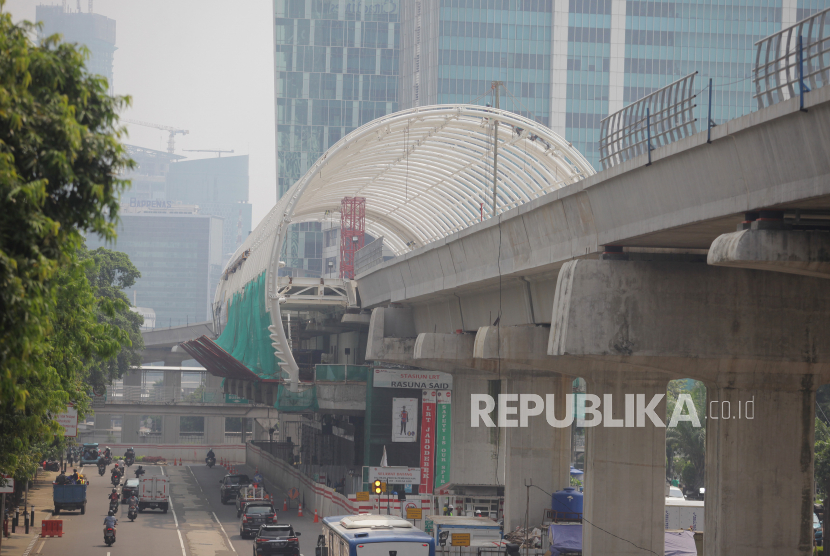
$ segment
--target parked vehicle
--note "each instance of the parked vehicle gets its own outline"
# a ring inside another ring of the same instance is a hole
[[[141,512],[146,509],[160,509],[166,514],[169,508],[169,491],[168,478],[164,476],[155,475],[140,479],[138,499],[139,499],[138,511]]]
[[[290,524],[283,525],[262,525],[255,537],[252,556],[299,556],[299,532],[295,532]]]
[[[122,487],[121,495],[121,499],[122,503],[126,503],[132,495],[136,495],[137,498],[138,496],[140,480],[136,479],[127,479]]]
[[[698,531],[704,531],[704,502],[700,501],[692,501],[676,498],[665,498],[665,512],[664,521],[666,529],[670,529],[674,530],[678,529]]]
[[[219,481],[221,485],[220,490],[220,497],[222,504],[227,504],[229,500],[236,498],[241,487],[253,484],[251,480],[247,475],[241,474],[236,475],[226,475],[223,479]]]
[[[278,520],[276,512],[274,508],[270,503],[264,502],[248,503],[241,515],[241,519],[239,525],[240,537],[244,539],[249,535],[255,535],[261,526],[269,524],[276,524]]]
[[[53,460],[50,460],[42,462],[42,467],[45,471],[49,471],[60,472],[60,463]]]
[[[813,526],[814,532],[815,546],[819,547],[823,546],[823,534],[821,521],[815,513],[813,513]]]
[[[244,486],[239,489],[236,499],[237,518],[240,517],[246,504],[252,502],[261,502],[266,501],[266,493],[264,487]]]
[[[53,495],[54,509],[53,514],[57,515],[62,511],[69,511],[80,510],[80,514],[84,516],[87,499],[87,484],[74,484],[76,485],[67,484],[63,485],[53,484]]]

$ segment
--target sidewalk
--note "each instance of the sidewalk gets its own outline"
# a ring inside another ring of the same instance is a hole
[[[11,533],[11,518],[9,524],[10,538],[2,538],[2,545],[0,545],[0,553],[4,556],[28,556],[30,552],[36,552],[35,545],[41,531],[41,520],[46,519],[51,519],[53,507],[52,488],[52,483],[57,476],[58,472],[48,472],[40,471],[37,478],[33,482],[28,494],[29,512],[34,508],[35,512],[35,524],[30,524],[29,535],[25,534],[23,511],[22,503],[19,509],[20,513],[19,525],[15,533]]]

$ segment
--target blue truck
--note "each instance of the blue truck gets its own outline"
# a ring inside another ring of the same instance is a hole
[[[87,499],[87,484],[61,485],[53,483],[53,487],[54,515],[58,515],[62,510],[70,510],[68,511],[80,510],[80,514],[84,516]]]

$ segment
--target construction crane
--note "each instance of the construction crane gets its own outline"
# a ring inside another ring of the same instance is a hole
[[[207,152],[218,153],[218,157],[221,158],[221,154],[224,153],[234,153],[234,150],[219,150],[211,149],[193,150],[189,150],[183,149],[183,152]]]
[[[185,135],[190,134],[188,130],[179,129],[167,126],[145,122],[126,119],[123,119],[124,122],[147,127],[163,130],[169,132],[168,146],[167,149],[168,153],[173,154],[175,144],[174,139],[176,134],[180,134]]]

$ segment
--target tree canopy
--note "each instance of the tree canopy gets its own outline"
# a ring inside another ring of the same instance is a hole
[[[86,50],[60,42],[57,36],[45,39],[39,47],[32,43],[33,23],[13,24],[10,14],[0,11],[0,432],[0,469],[14,473],[30,464],[33,446],[50,442],[56,426],[50,418],[72,400],[82,412],[86,407],[87,377],[97,381],[116,374],[136,359],[130,351],[134,327],[120,327],[119,320],[137,322],[124,312],[124,302],[113,290],[121,280],[133,279],[125,265],[103,259],[118,256],[83,254],[83,233],[96,233],[107,239],[114,239],[119,197],[126,184],[119,176],[133,164],[119,140],[124,130],[118,126],[117,112],[129,103],[129,98],[108,96],[106,79],[90,75],[85,69]]]

